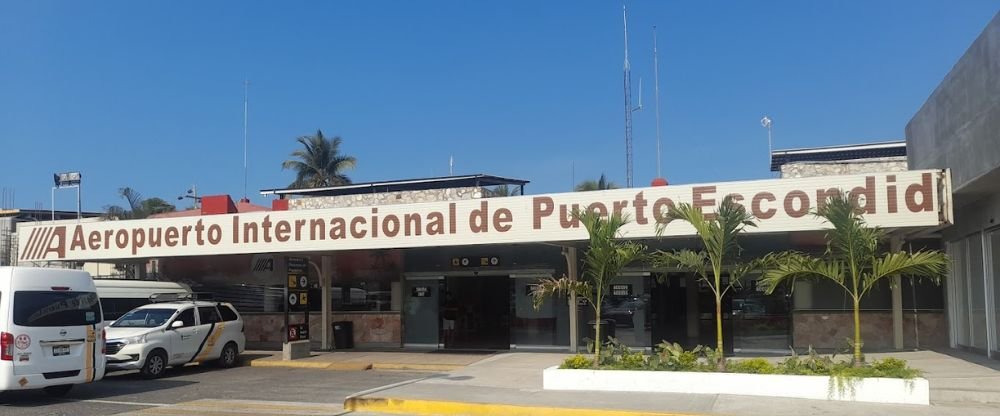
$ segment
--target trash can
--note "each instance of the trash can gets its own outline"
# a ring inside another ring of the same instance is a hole
[[[349,349],[353,348],[353,322],[349,321],[337,321],[332,324],[333,328],[334,346],[335,349]]]
[[[608,337],[615,337],[615,331],[616,321],[612,319],[601,319],[601,340],[602,344],[607,342]],[[589,329],[589,339],[594,340],[596,336],[596,321],[588,321]]]

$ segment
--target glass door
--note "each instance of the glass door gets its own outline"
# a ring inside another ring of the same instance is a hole
[[[790,344],[790,297],[786,296],[787,288],[783,285],[769,295],[758,289],[757,282],[758,276],[749,276],[744,279],[742,287],[734,287],[731,291],[733,342],[734,352],[746,354],[787,354]]]
[[[442,281],[439,277],[429,279],[407,280],[404,292],[404,345],[411,347],[425,347],[438,348],[440,344],[440,323],[439,319],[440,287]]]

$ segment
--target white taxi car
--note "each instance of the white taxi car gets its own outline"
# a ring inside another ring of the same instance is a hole
[[[107,328],[106,358],[108,370],[139,370],[144,377],[153,378],[161,377],[168,366],[181,366],[189,363],[215,361],[223,368],[234,367],[245,348],[244,322],[231,304],[203,301],[174,301],[144,305],[125,314]]]

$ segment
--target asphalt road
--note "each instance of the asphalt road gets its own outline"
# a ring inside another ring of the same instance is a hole
[[[275,409],[280,409],[278,403],[323,403],[340,406],[346,396],[365,390],[427,376],[427,373],[379,371],[334,371],[306,369],[240,367],[229,369],[219,369],[208,367],[191,366],[170,370],[165,377],[155,380],[145,380],[136,373],[113,373],[100,382],[76,386],[63,398],[51,398],[41,391],[9,392],[0,394],[0,415],[8,416],[67,415],[79,416],[102,415],[155,410],[160,413],[175,404],[196,401],[209,402],[222,400],[233,401],[263,401],[275,403]]]

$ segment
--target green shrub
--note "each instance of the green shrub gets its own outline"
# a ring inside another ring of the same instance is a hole
[[[642,353],[631,353],[622,356],[617,364],[618,369],[629,370],[640,370],[646,368],[646,356]]]
[[[683,347],[676,343],[671,343],[664,341],[659,344],[655,347],[656,355],[656,359],[650,362],[652,369],[672,371],[698,371],[702,370],[702,365],[699,360],[707,349],[700,345],[690,350],[684,350]]]
[[[773,374],[777,372],[777,370],[773,364],[767,360],[762,358],[753,358],[731,362],[727,365],[728,371],[736,373],[763,374]]]
[[[560,367],[562,369],[587,369],[592,368],[593,364],[593,360],[592,359],[579,354],[565,359]]]

